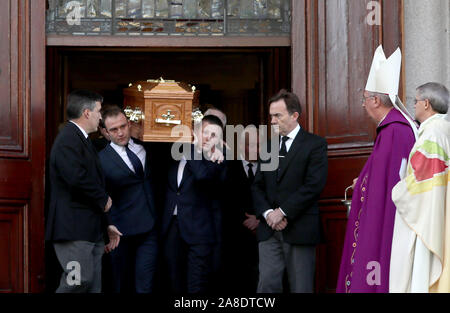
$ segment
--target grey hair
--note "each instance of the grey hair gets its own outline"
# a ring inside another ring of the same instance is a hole
[[[431,106],[434,111],[440,114],[446,114],[448,110],[450,99],[449,91],[445,86],[439,83],[430,82],[420,86],[416,89],[419,97],[423,100],[428,100]]]
[[[67,102],[67,116],[69,120],[76,119],[80,118],[84,110],[89,109],[87,110],[93,111],[95,108],[97,102],[103,103],[103,97],[97,93],[92,91],[86,90],[76,90],[69,94]]]
[[[373,92],[369,92],[370,97],[377,97],[381,100],[380,101],[385,107],[389,108],[393,107],[392,101],[391,100],[389,96],[389,95],[381,93]]]

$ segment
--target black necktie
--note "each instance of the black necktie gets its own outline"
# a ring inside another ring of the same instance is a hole
[[[144,177],[144,173],[142,164],[140,160],[135,153],[130,150],[127,144],[125,147],[127,155],[130,161],[131,162],[137,176],[142,177]]]
[[[252,163],[248,163],[248,179],[251,185],[253,182],[255,177],[253,171],[253,165]]]
[[[279,164],[278,168],[277,175],[278,176],[284,162],[284,160],[287,154],[287,150],[286,143],[289,138],[290,137],[284,136],[280,139],[282,139],[281,150],[280,148],[279,155]]]
[[[287,140],[289,140],[289,137],[285,136],[283,136],[282,139],[281,150],[280,148],[279,154],[281,157],[285,157],[287,155],[287,151],[286,144]]]

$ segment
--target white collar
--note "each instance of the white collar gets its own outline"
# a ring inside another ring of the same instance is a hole
[[[243,163],[244,167],[248,167],[248,164],[252,164],[254,167],[256,164],[256,162],[250,162],[241,157],[241,159]]]
[[[428,124],[432,121],[439,118],[444,119],[446,118],[446,114],[435,114],[433,115],[427,119],[422,123],[421,124],[419,128],[419,133],[421,133]]]
[[[110,145],[117,151],[125,151],[125,146],[121,146],[116,144],[112,141],[111,140]],[[131,137],[130,138],[128,143],[129,147],[133,147],[135,144]]]
[[[297,124],[297,126],[286,136],[290,138],[288,139],[295,139],[295,138],[300,130],[301,128],[299,124]]]
[[[79,125],[73,121],[71,120],[68,121],[71,122],[77,126],[83,134],[87,140],[88,136],[88,135],[86,131]]]

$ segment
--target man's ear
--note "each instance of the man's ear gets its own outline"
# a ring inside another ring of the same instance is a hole
[[[89,118],[90,110],[86,108],[86,109],[83,110],[82,116],[83,116],[87,119]]]
[[[300,115],[298,112],[294,112],[292,116],[297,120],[299,119]]]
[[[431,107],[431,105],[428,99],[425,99],[424,101],[425,103],[424,108],[425,110],[429,110]]]
[[[374,96],[375,102],[375,108],[377,108],[383,105],[381,102],[381,100],[379,96]]]

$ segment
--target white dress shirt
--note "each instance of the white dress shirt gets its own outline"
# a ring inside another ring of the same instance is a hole
[[[77,126],[83,134],[87,140],[88,136],[88,135],[86,131],[80,126],[76,123],[74,121],[70,120],[69,122],[70,122]]]
[[[294,140],[301,128],[299,124],[298,124],[296,128],[287,135],[288,139],[289,138],[286,142],[286,151],[289,152],[291,146]],[[282,141],[281,139],[280,142],[280,148],[281,150]]]
[[[290,139],[286,140],[285,146],[286,144],[286,152],[288,153],[293,142],[301,128],[299,124],[286,136]],[[263,214],[264,218],[267,219],[267,215],[271,212],[275,210],[271,209],[268,209],[270,210],[266,210]],[[286,216],[285,212],[280,208],[281,211],[284,216]],[[282,140],[280,140],[280,150],[282,145]]]
[[[187,161],[185,157],[186,156],[182,156],[182,158],[179,163],[177,175],[177,186],[179,187],[182,180],[185,167]],[[177,207],[176,205],[173,214],[173,215],[177,215]]]
[[[253,165],[252,170],[252,171],[255,176],[257,168],[257,164],[256,162],[249,162],[245,160],[242,157],[242,164],[245,172],[248,178],[248,176],[249,164],[251,163]]]
[[[128,145],[129,149],[137,155],[142,164],[142,165],[145,172],[145,168],[146,162],[145,164],[146,156],[146,152],[143,146],[134,142],[132,138],[129,139]],[[135,173],[135,170],[126,152],[126,150],[125,146],[121,146],[111,142],[110,144],[113,149],[117,152],[122,159],[130,169],[131,171]]]

